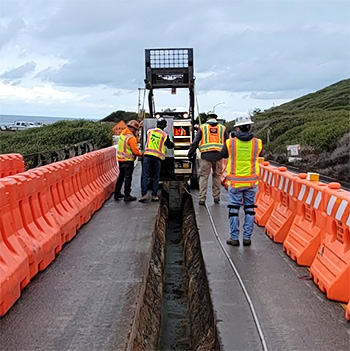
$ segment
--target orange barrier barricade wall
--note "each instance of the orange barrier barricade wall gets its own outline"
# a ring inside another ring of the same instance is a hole
[[[1,154],[0,157],[0,178],[1,178],[23,172],[25,171],[25,164],[22,155],[18,154]]]
[[[11,213],[9,197],[4,185],[0,183],[0,207],[1,211],[0,224],[0,304],[0,316],[4,315],[20,296],[22,289],[28,284],[30,280],[29,263],[27,254],[14,234],[13,223],[14,220]]]
[[[296,199],[294,193],[294,182],[297,177],[297,175],[287,171],[286,167],[280,167],[275,172],[276,189],[275,204],[269,218],[268,219],[265,226],[265,232],[272,240],[278,243],[283,243],[287,235],[289,229],[296,214]]]
[[[326,222],[326,216],[324,211],[325,205],[325,197],[324,193],[327,186],[325,183],[315,182],[307,180],[304,174],[299,174],[299,178],[295,182],[295,187],[297,198],[297,212],[283,245],[283,249],[285,253],[298,263],[298,265],[309,266],[311,265],[320,246],[324,235]]]
[[[350,320],[350,301],[349,301],[346,307],[345,316],[346,319],[349,320]]]
[[[275,201],[276,192],[275,187],[275,180],[277,168],[269,165],[271,164],[266,161],[260,164],[260,178],[257,197],[256,203],[257,207],[255,210],[256,213],[255,218],[255,222],[260,226],[265,226],[268,219],[274,207]]]
[[[329,183],[325,191],[325,195],[326,213],[327,217],[326,222],[326,230],[320,247],[310,268],[310,272],[314,281],[322,291],[326,293],[329,299],[347,303],[350,299],[350,192],[340,189],[340,183]]]
[[[20,297],[20,292],[39,271],[45,269],[49,263],[53,261],[56,255],[65,243],[73,238],[79,228],[90,219],[93,213],[100,208],[105,200],[113,193],[115,184],[119,171],[116,160],[114,146],[87,154],[6,177],[0,178],[0,267],[0,316],[4,315],[13,304]]]

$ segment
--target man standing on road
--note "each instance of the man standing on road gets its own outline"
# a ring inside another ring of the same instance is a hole
[[[117,157],[120,171],[119,176],[116,183],[114,195],[114,200],[119,200],[124,198],[124,202],[135,201],[137,197],[131,196],[131,190],[132,178],[134,167],[134,163],[136,156],[142,156],[142,154],[138,147],[137,142],[136,136],[139,128],[139,124],[136,120],[132,120],[127,123],[127,127],[121,133],[119,137],[118,145],[117,150]],[[124,191],[125,195],[121,193],[121,189],[125,180]]]
[[[227,167],[227,180],[229,196],[229,203],[230,237],[226,243],[233,246],[240,246],[239,235],[240,226],[239,215],[239,211],[242,204],[245,212],[243,231],[243,246],[251,246],[251,236],[253,231],[255,211],[254,212],[257,187],[259,180],[259,170],[258,157],[262,149],[262,141],[254,136],[251,132],[251,126],[254,122],[251,121],[250,117],[240,117],[235,124],[235,131],[231,133],[231,138],[226,141],[221,151],[222,158],[228,158]]]
[[[166,154],[166,148],[174,149],[174,143],[169,138],[168,134],[164,130],[167,125],[167,121],[163,118],[159,118],[157,121],[156,128],[150,129],[147,132],[147,138],[143,158],[141,182],[141,192],[142,196],[138,201],[143,203],[147,202],[147,193],[149,180],[151,181],[152,201],[160,201],[157,195],[158,191],[158,186],[160,175],[162,159],[164,161]]]
[[[220,152],[225,142],[228,138],[228,133],[225,126],[219,124],[217,120],[218,116],[213,113],[207,115],[208,118],[205,124],[201,125],[188,152],[188,158],[192,160],[198,147],[201,153],[200,166],[199,191],[199,205],[205,205],[209,176],[212,170],[212,192],[215,204],[220,203],[220,192],[221,182],[220,178],[222,171],[222,158]]]

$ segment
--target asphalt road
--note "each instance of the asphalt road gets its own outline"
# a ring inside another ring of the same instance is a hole
[[[303,279],[310,274],[307,268],[299,266],[283,252],[282,245],[274,242],[265,234],[263,228],[255,226],[251,247],[233,247],[225,244],[229,236],[228,195],[226,190],[222,189],[220,205],[215,205],[210,195],[208,196],[207,205],[219,238],[216,237],[206,208],[198,205],[197,191],[192,191],[200,234],[203,254],[208,276],[221,342],[225,351],[262,350],[262,342],[248,302],[231,265],[223,250],[230,258],[247,292],[260,327],[262,337],[268,350],[299,351],[303,350],[328,351],[344,351],[350,349],[350,323],[346,321],[344,309],[340,303],[328,300],[312,281]]]
[[[31,351],[36,350],[49,351],[54,350],[61,351],[65,350],[80,351],[124,350],[128,339],[145,270],[148,265],[151,240],[159,203],[142,204],[137,201],[129,203],[122,201],[115,202],[112,197],[95,213],[90,221],[80,229],[72,241],[66,244],[53,263],[44,271],[39,273],[23,291],[19,300],[0,321],[0,351]],[[135,171],[133,184],[134,194],[140,196],[139,192],[140,166]]]

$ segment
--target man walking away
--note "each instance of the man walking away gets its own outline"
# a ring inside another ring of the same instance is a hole
[[[208,118],[205,124],[201,125],[189,150],[188,155],[189,160],[193,158],[198,147],[201,154],[200,164],[199,193],[199,205],[205,205],[209,176],[212,170],[212,192],[215,204],[220,203],[220,192],[221,182],[220,178],[222,170],[222,158],[220,152],[225,142],[229,136],[225,126],[219,124],[217,120],[218,116],[213,113],[207,116]]]
[[[163,118],[159,118],[157,121],[156,128],[150,129],[147,132],[147,139],[143,157],[143,163],[141,181],[141,193],[142,197],[138,200],[143,203],[147,202],[147,193],[149,180],[151,181],[152,201],[160,201],[157,195],[158,191],[158,186],[160,175],[162,159],[164,161],[166,154],[166,148],[172,149],[174,147],[174,143],[170,140],[168,135],[164,130],[167,125],[167,121]]]
[[[131,196],[131,190],[132,178],[134,167],[134,163],[136,156],[142,156],[142,154],[138,147],[137,142],[136,136],[139,128],[139,124],[136,120],[132,120],[127,123],[127,127],[121,133],[119,137],[117,152],[117,156],[119,167],[120,172],[116,183],[114,195],[114,200],[119,200],[124,198],[124,202],[135,201],[137,197]],[[121,189],[124,182],[124,191],[125,195],[121,193]]]
[[[262,149],[262,141],[254,136],[251,132],[251,126],[254,122],[251,121],[250,117],[240,117],[235,124],[235,131],[231,133],[231,138],[227,140],[221,151],[222,158],[228,158],[227,167],[227,180],[229,196],[229,203],[230,237],[226,243],[233,246],[240,246],[239,235],[240,226],[239,215],[239,211],[242,204],[245,212],[243,231],[243,246],[251,246],[251,237],[254,225],[254,215],[255,201],[259,179],[259,170],[258,157]]]

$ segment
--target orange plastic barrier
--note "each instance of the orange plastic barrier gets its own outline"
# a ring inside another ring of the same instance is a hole
[[[350,320],[350,301],[349,301],[346,307],[345,316],[346,319],[349,320]]]
[[[78,157],[74,157],[76,158],[69,159],[62,162],[68,170],[69,183],[68,184],[69,188],[68,192],[69,196],[75,204],[79,209],[80,222],[79,227],[88,222],[92,216],[93,210],[93,203],[90,201],[89,196],[85,189],[83,187],[81,181],[81,173],[84,172],[82,163]]]
[[[18,154],[1,154],[0,157],[0,178],[1,178],[23,172],[25,171],[25,164],[22,155]]]
[[[294,182],[297,177],[297,175],[287,171],[286,167],[279,167],[275,174],[276,178],[276,187],[275,204],[270,216],[265,225],[265,232],[272,240],[278,243],[283,243],[291,226],[291,225],[296,214],[296,199],[294,193]]]
[[[255,218],[255,222],[260,226],[265,226],[268,219],[274,207],[276,193],[275,186],[275,180],[277,168],[269,165],[271,164],[265,161],[259,165],[260,167],[260,179],[258,188],[258,192],[256,200],[257,209],[256,207],[255,211],[256,213]]]
[[[82,185],[88,189],[87,191],[89,192],[92,199],[93,207],[93,211],[98,210],[102,205],[104,201],[104,190],[102,186],[98,183],[96,178],[94,174],[95,170],[95,158],[92,153],[88,153],[83,155],[84,161],[84,171],[81,176]]]
[[[51,228],[46,221],[41,212],[41,204],[47,201],[45,191],[43,177],[40,177],[35,174],[26,172],[8,177],[15,180],[15,186],[10,190],[14,192],[13,197],[10,205],[16,222],[18,222],[17,233],[19,240],[23,240],[24,247],[28,249],[33,259],[39,270],[43,270],[54,260],[56,255],[61,250],[60,239],[60,229],[56,223]],[[32,272],[37,274],[37,268],[33,268]]]
[[[14,221],[9,204],[9,198],[4,185],[0,183],[0,210],[1,214],[0,221],[0,316],[3,316],[15,302],[20,297],[21,291],[30,281],[29,262],[28,257],[25,251],[14,234],[13,223]]]
[[[326,292],[329,299],[347,303],[350,299],[350,192],[340,189],[340,183],[330,183],[325,190],[326,217],[326,230],[320,247],[310,268],[310,273],[321,291]]]
[[[119,171],[116,161],[115,148],[111,147],[63,161],[5,177],[0,179],[0,292],[0,315],[4,315],[13,304],[20,297],[20,292],[29,282],[31,278],[53,261],[56,255],[65,243],[73,238],[80,227],[90,219],[93,213],[100,208],[105,200],[112,194]]]
[[[115,154],[115,150],[114,147],[109,147],[111,148],[105,149],[104,156],[104,161],[103,166],[104,164],[104,170],[103,174],[105,174],[108,176],[108,180],[107,191],[108,195],[107,198],[109,197],[111,193],[113,193],[115,188],[115,184],[117,179],[116,169],[117,169]]]
[[[295,187],[297,198],[297,212],[290,229],[283,244],[283,249],[285,253],[298,263],[298,265],[309,266],[311,265],[320,246],[323,238],[326,224],[325,205],[325,197],[324,193],[327,186],[326,184],[307,180],[304,174],[300,174],[298,179],[295,182]]]
[[[69,169],[63,161],[55,163],[42,167],[47,170],[46,177],[48,185],[50,188],[51,199],[53,204],[53,209],[55,216],[59,222],[61,227],[61,240],[62,244],[71,240],[75,235],[77,231],[81,226],[84,223],[80,213],[80,209],[76,203],[74,192],[72,187]]]

